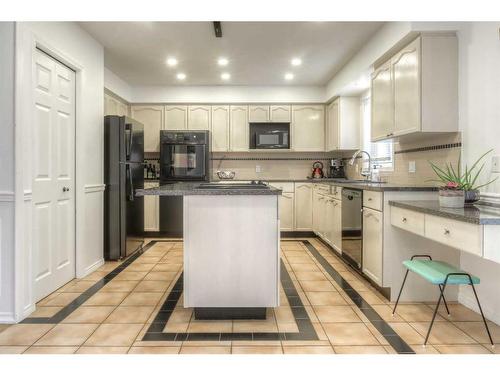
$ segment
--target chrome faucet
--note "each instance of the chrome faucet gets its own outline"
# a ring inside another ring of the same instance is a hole
[[[367,155],[369,164],[368,166],[368,170],[364,170],[362,167],[360,174],[368,180],[370,180],[372,172],[371,157],[369,153],[363,150],[359,150],[354,153],[349,163],[351,166],[355,164],[354,163],[359,154],[363,153]]]

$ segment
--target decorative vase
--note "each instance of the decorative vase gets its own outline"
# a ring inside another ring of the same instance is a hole
[[[439,189],[439,203],[441,207],[450,208],[463,208],[465,203],[465,195],[463,190],[447,189]]]
[[[480,191],[478,190],[470,190],[464,192],[465,194],[465,205],[471,205],[476,202],[479,201],[480,197]]]

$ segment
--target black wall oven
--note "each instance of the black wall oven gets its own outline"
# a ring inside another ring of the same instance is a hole
[[[290,149],[290,123],[249,123],[249,133],[250,140],[249,149]]]

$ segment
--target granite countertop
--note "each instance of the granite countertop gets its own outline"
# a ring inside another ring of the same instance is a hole
[[[500,208],[482,204],[478,204],[458,209],[440,207],[438,200],[427,201],[389,201],[389,205],[396,207],[407,209],[428,214],[456,220],[481,225],[500,225]]]
[[[388,183],[358,182],[350,182],[340,179],[330,178],[314,179],[310,178],[300,179],[267,179],[263,178],[262,181],[271,183],[276,182],[302,182],[322,184],[332,185],[355,189],[375,191],[438,191],[437,187],[422,185],[411,185]],[[226,180],[227,182],[232,181],[249,181],[247,180]],[[217,181],[223,181],[222,179]]]
[[[144,196],[148,195],[163,196],[174,196],[197,195],[281,195],[282,191],[270,186],[264,189],[254,188],[247,188],[229,187],[222,189],[199,189],[200,182],[178,182],[174,183],[169,183],[161,185],[157,187],[146,189],[136,189],[136,196]],[[232,184],[224,184],[224,186],[229,186]]]

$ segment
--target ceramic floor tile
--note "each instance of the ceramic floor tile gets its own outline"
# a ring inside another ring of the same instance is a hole
[[[104,321],[114,309],[114,306],[82,306],[78,308],[66,318],[61,323],[100,323]]]
[[[431,322],[433,314],[433,309],[432,309],[426,305],[420,304],[402,304],[397,306],[396,313],[408,322]],[[436,321],[443,321],[443,318],[439,316],[436,316]]]
[[[330,281],[301,281],[300,284],[305,292],[334,291],[336,290]]]
[[[204,333],[207,332],[232,332],[232,321],[202,321],[198,320],[196,321],[191,321],[188,328],[188,332]]]
[[[79,346],[84,343],[87,338],[93,333],[98,326],[98,324],[59,324],[51,330],[35,343],[35,346]]]
[[[354,322],[362,322],[358,316],[350,306],[315,306],[314,310],[318,318],[321,323],[331,323]]]
[[[88,347],[82,346],[77,350],[76,354],[125,354],[128,352],[129,348],[128,346],[122,347]]]
[[[35,311],[29,316],[30,318],[41,317],[51,317],[56,314],[56,313],[62,309],[62,306],[37,306]]]
[[[147,275],[147,271],[128,271],[128,270],[122,272],[116,276],[113,280],[122,281],[137,281],[141,280]]]
[[[316,264],[312,263],[308,263],[304,264],[305,263],[300,263],[298,264],[292,264],[291,267],[292,268],[294,272],[310,272],[314,271],[318,272],[320,270],[319,268]]]
[[[490,343],[484,323],[482,322],[455,322],[454,324],[459,328],[478,342],[486,344]],[[495,344],[500,344],[500,326],[497,325],[491,322],[488,322],[488,326],[492,337]]]
[[[79,347],[77,346],[59,346],[61,347],[53,346],[32,346],[23,353],[24,354],[72,354],[76,352]]]
[[[283,348],[285,354],[333,354],[335,353],[332,347],[330,346],[287,346]]]
[[[473,339],[451,323],[447,322],[435,322],[432,329],[429,339],[430,344],[452,345],[459,344],[467,344],[476,343]],[[413,322],[415,323],[410,323],[412,327],[425,337],[429,327],[429,323],[423,322]]]
[[[421,344],[413,344],[415,345],[410,345],[410,346],[415,353],[418,354],[440,354],[432,345],[428,344],[425,346],[424,346]]]
[[[134,290],[134,292],[165,292],[170,284],[172,282],[168,281],[143,281],[139,282]]]
[[[146,264],[136,263],[135,262],[133,263],[127,267],[127,271],[147,272],[148,272],[155,267],[155,264],[146,263],[148,264]]]
[[[154,309],[154,306],[118,306],[106,319],[105,323],[145,323],[151,315]]]
[[[19,324],[17,325],[13,325],[0,333],[0,346],[7,346],[11,345],[16,346],[22,346],[31,345],[37,341],[41,337],[55,326],[51,324]]]
[[[89,281],[96,281],[100,280],[105,276],[109,273],[108,272],[102,271],[95,271],[90,274],[80,280]]]
[[[423,344],[424,340],[424,336],[420,335],[409,323],[403,322],[389,322],[390,327],[408,344]]]
[[[323,323],[322,325],[332,345],[379,345],[379,343],[364,323]]]
[[[103,292],[129,292],[133,290],[135,288],[138,283],[138,281],[128,281],[112,280],[112,281],[105,285],[101,290]]]
[[[468,321],[477,322],[482,322],[482,318],[480,314],[462,305],[456,304],[450,304],[449,307],[450,313],[449,317],[443,305],[439,310],[439,314],[444,318],[453,321],[457,321],[464,322]]]
[[[60,290],[60,291],[65,293],[70,292],[75,292],[79,293],[84,292],[95,284],[95,281],[77,281],[77,282],[70,286],[65,287]]]
[[[295,275],[298,281],[325,281],[327,280],[325,275],[321,272],[317,271],[318,272],[298,271],[300,272],[295,272]]]
[[[328,292],[306,292],[306,296],[310,303],[314,306],[328,306],[343,305],[347,305],[346,301],[338,292],[334,291]]]
[[[59,293],[52,298],[46,301],[39,303],[40,306],[66,306],[81,295],[81,293]]]
[[[282,350],[281,346],[261,346],[255,345],[257,346],[233,346],[232,349],[232,354],[283,354],[283,350]]]
[[[164,293],[152,292],[132,292],[124,299],[121,305],[128,306],[143,306],[147,305],[149,306],[153,306],[157,305],[160,301]]]
[[[375,345],[361,345],[359,346],[334,346],[335,353],[340,354],[389,354],[383,346]]]
[[[152,269],[153,272],[177,272],[182,268],[182,264],[158,263],[160,264],[155,265]]]
[[[128,292],[98,292],[88,299],[82,306],[116,306],[120,304],[129,294]]]
[[[129,351],[128,350],[128,354],[178,354],[180,350],[180,347],[174,347],[162,346],[160,347],[131,347]]]
[[[442,354],[491,354],[491,352],[481,345],[477,344],[478,345],[451,345],[447,346],[441,345],[434,345],[434,348]]]
[[[247,321],[241,320],[243,321],[233,321],[233,332],[278,332],[277,325],[274,320],[266,321],[257,321],[259,320],[251,321]]]
[[[24,352],[27,348],[30,348],[27,346],[0,346],[0,354],[20,354]]]
[[[151,271],[145,276],[144,280],[161,281],[172,281],[175,277],[177,274],[177,272],[169,272],[165,271],[159,272],[155,271]]]
[[[136,337],[142,329],[143,324],[102,324],[87,340],[84,345],[87,346],[131,346]]]
[[[188,346],[183,346],[180,351],[180,354],[231,354],[231,347],[219,346],[208,346],[204,347]]]

